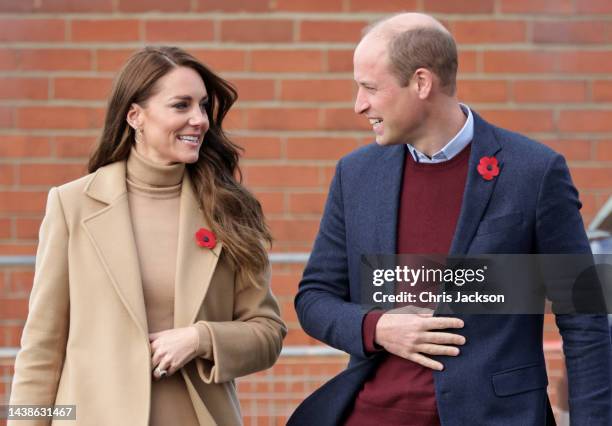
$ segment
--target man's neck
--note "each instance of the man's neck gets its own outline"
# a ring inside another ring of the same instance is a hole
[[[427,122],[423,127],[423,134],[409,143],[420,152],[430,157],[442,149],[461,129],[464,125],[467,118],[463,112],[458,102],[453,98],[452,103],[448,102],[438,108],[433,109],[427,117]]]

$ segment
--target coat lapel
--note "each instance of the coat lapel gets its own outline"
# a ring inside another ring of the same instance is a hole
[[[213,250],[198,246],[195,239],[196,232],[201,228],[211,229],[205,221],[198,202],[188,173],[185,172],[181,193],[180,203],[178,248],[175,287],[174,322],[175,327],[184,327],[194,322],[208,289],[221,252],[222,244],[218,241]]]
[[[376,161],[377,172],[376,176],[372,181],[374,186],[368,191],[364,191],[364,195],[370,199],[364,204],[373,206],[374,213],[373,217],[377,223],[365,230],[372,234],[365,240],[375,242],[372,253],[387,254],[395,254],[397,245],[397,224],[403,169],[406,152],[406,148],[403,144],[384,148],[384,153],[380,161]]]
[[[126,161],[122,161],[100,168],[84,190],[88,196],[107,205],[105,208],[83,219],[82,226],[89,237],[115,289],[130,315],[146,337],[148,329],[137,250],[131,221],[125,180],[126,172]]]
[[[501,146],[494,135],[492,126],[487,123],[474,112],[472,111],[474,118],[474,132],[469,161],[467,178],[459,218],[450,251],[451,254],[466,254],[472,240],[485,211],[499,176],[489,181],[484,180],[477,170],[477,165],[483,156],[496,156],[500,169],[500,173],[503,173],[503,160]]]

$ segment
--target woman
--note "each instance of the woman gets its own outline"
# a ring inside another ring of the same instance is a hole
[[[238,173],[238,148],[224,134],[221,123],[237,96],[233,88],[187,53],[172,47],[147,48],[133,55],[121,72],[112,91],[100,144],[89,160],[89,175],[51,190],[41,230],[30,309],[16,362],[10,404],[75,404],[77,424],[124,425],[241,425],[240,412],[233,379],[271,366],[278,357],[286,330],[268,285],[269,272],[265,243],[272,241],[259,202],[234,178]]]

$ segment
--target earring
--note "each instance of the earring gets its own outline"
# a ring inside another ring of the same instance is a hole
[[[136,143],[141,143],[143,139],[143,129],[139,128],[136,129],[135,140]]]

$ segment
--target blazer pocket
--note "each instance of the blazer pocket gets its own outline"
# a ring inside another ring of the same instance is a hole
[[[492,375],[492,382],[495,394],[498,396],[508,396],[539,389],[546,389],[548,382],[545,366],[542,363],[533,365],[525,366],[503,371]]]
[[[513,213],[501,216],[490,218],[485,220],[480,223],[477,231],[476,235],[483,235],[505,230],[505,229],[517,226],[521,224],[523,220],[523,216],[522,212]]]

